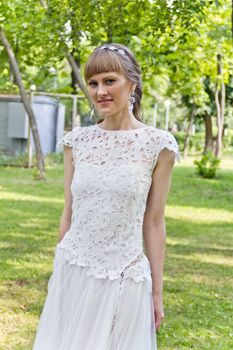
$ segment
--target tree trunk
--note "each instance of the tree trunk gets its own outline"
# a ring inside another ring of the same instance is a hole
[[[60,35],[60,38],[63,43],[65,47],[65,56],[72,70],[73,74],[80,89],[82,91],[88,102],[90,107],[92,108],[92,103],[91,99],[89,95],[86,87],[81,76],[80,69],[80,67],[76,64],[75,59],[71,53],[70,53],[68,48],[64,41],[64,40]],[[42,6],[45,10],[48,10],[48,6],[45,0],[40,0],[40,2]]]
[[[66,56],[68,63],[69,63],[72,70],[77,83],[79,87],[84,94],[87,99],[87,100],[89,104],[91,108],[92,106],[92,102],[87,90],[87,89],[83,81],[81,76],[80,69],[76,63],[74,58],[71,53],[70,54],[67,50],[66,55]]]
[[[209,151],[213,152],[213,140],[212,125],[212,121],[211,116],[206,113],[203,117],[204,118],[205,128],[205,141],[204,154],[208,152]]]
[[[194,103],[193,105],[190,113],[189,123],[186,133],[186,135],[184,145],[183,158],[186,159],[188,155],[188,150],[190,138],[191,131],[192,131],[193,124],[195,112],[196,107]]]
[[[231,9],[231,26],[232,38],[232,42],[233,40],[233,0],[232,0]]]
[[[45,179],[45,174],[44,159],[38,132],[36,120],[27,95],[24,87],[18,65],[14,53],[8,40],[3,30],[0,26],[0,40],[5,48],[8,55],[12,70],[14,74],[15,80],[18,86],[24,107],[27,113],[29,118],[29,122],[32,132],[34,140],[35,146],[36,156],[37,162],[37,166],[39,173],[38,179]]]
[[[76,81],[81,90],[85,96],[88,102],[91,109],[94,108],[93,105],[93,103],[90,97],[85,84],[84,83],[81,76],[80,69],[80,62],[70,53],[69,52],[67,48],[66,56],[67,60],[71,67],[72,71],[72,83],[73,85]],[[103,120],[96,109],[95,110],[95,115],[97,118],[97,122],[101,122]]]
[[[217,135],[217,139],[215,153],[216,157],[220,158],[221,154],[222,146],[222,139],[224,122],[225,104],[225,85],[223,79],[222,68],[222,64],[221,60],[222,58],[221,54],[217,54],[217,78],[215,94],[215,100],[217,112],[217,128],[218,130]]]
[[[76,78],[74,74],[73,70],[71,70],[71,86],[73,90],[73,93],[76,94],[77,92],[77,88],[78,86]],[[74,56],[74,52],[72,52],[72,54],[76,63],[76,64],[79,68],[80,70],[80,60],[76,57]]]
[[[225,117],[224,119],[225,113],[225,107],[226,93],[225,84],[223,80],[222,79],[221,88],[220,96],[221,100],[220,98],[221,114],[221,130],[222,128],[221,138],[223,137],[224,131]]]
[[[13,70],[11,64],[9,64],[10,68],[9,77],[9,81],[16,85],[17,85],[17,84]],[[17,53],[18,55],[19,48],[18,37],[16,40],[16,44],[13,50],[14,52],[14,54],[17,61]]]
[[[221,127],[221,109],[219,101],[219,94],[220,92],[217,86],[216,88],[215,95],[215,99],[217,114],[217,130],[218,128],[217,136],[215,152],[215,156],[218,157],[220,156],[221,150],[221,135],[220,131]]]

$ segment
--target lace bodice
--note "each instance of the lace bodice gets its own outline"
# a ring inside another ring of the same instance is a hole
[[[166,131],[147,126],[132,130],[105,130],[97,125],[82,127],[76,127],[71,131],[65,134],[58,144],[59,149],[64,145],[72,147],[74,171],[71,185],[72,199],[72,215],[70,228],[57,246],[66,250],[66,259],[69,263],[88,267],[88,274],[101,278],[115,279],[120,277],[124,270],[124,277],[130,277],[139,282],[145,278],[151,281],[151,274],[149,262],[143,251],[143,241],[142,228],[146,202],[152,179],[152,174],[156,164],[158,155],[164,147],[174,151],[179,161],[178,145],[173,135]]]

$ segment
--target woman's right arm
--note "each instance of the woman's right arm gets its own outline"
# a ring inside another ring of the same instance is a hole
[[[71,184],[73,176],[74,168],[72,161],[73,161],[72,152],[72,148],[68,146],[64,145],[64,199],[65,199],[63,212],[60,221],[58,239],[59,243],[62,240],[65,234],[69,229],[71,224],[72,206],[72,201]]]

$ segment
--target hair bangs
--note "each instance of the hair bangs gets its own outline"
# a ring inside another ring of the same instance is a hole
[[[103,50],[98,50],[94,51],[87,62],[85,66],[84,74],[85,78],[86,81],[96,74],[101,74],[99,73],[114,71],[114,72],[125,73],[124,70],[120,57],[114,52],[112,52],[108,50],[102,49]]]

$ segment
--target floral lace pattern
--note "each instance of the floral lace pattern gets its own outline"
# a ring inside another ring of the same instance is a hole
[[[177,161],[180,157],[177,143],[172,133],[149,126],[132,130],[104,130],[97,125],[85,127],[76,127],[71,131],[65,134],[58,144],[60,150],[63,145],[72,147],[74,170],[71,186],[72,198],[72,216],[70,228],[57,246],[66,250],[65,259],[71,264],[76,264],[87,267],[87,274],[100,278],[120,279],[124,270],[124,278],[132,278],[136,281],[141,281],[145,278],[151,282],[151,272],[149,262],[143,251],[142,229],[146,203],[152,180],[152,174],[156,164],[159,153],[162,149],[167,148],[175,152]],[[136,259],[139,255],[142,259]]]

